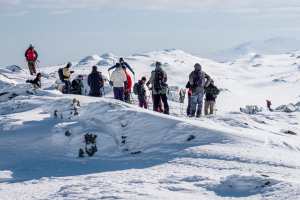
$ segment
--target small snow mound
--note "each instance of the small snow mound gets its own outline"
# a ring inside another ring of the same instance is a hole
[[[0,182],[8,180],[12,178],[13,173],[10,171],[0,171]]]
[[[278,181],[264,177],[254,176],[246,176],[232,175],[227,177],[226,177],[222,180],[221,180],[219,184],[211,186],[208,186],[208,189],[215,192],[218,196],[227,197],[248,197],[254,195],[263,193],[265,188],[268,187],[272,186],[280,182]]]
[[[88,56],[82,59],[79,63],[79,65],[83,65],[90,64],[92,62],[100,62],[98,61],[102,59],[97,55],[96,54],[94,55]]]
[[[19,72],[24,70],[20,67],[16,65],[12,65],[10,66],[4,67],[11,72]]]
[[[297,111],[298,108],[296,107],[298,106],[291,103],[287,105],[282,105],[276,108],[276,111],[286,112],[289,113]]]
[[[114,59],[117,57],[112,53],[104,53],[106,54],[102,54],[100,57],[104,59]]]

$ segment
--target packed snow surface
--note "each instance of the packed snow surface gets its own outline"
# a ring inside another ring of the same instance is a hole
[[[111,91],[108,87],[104,98],[61,94],[55,87],[58,76],[57,71],[60,66],[42,66],[38,69],[43,75],[43,90],[34,90],[24,81],[30,77],[26,67],[12,66],[0,68],[0,200],[24,200],[41,199],[45,200],[104,199],[207,199],[211,200],[228,199],[300,200],[300,113],[300,52],[296,51],[284,54],[270,55],[253,53],[228,63],[218,63],[208,59],[199,58],[179,50],[165,50],[124,57],[136,72],[135,82],[142,76],[149,77],[156,61],[160,61],[168,74],[169,85],[174,89],[170,104],[170,116],[138,108],[135,103],[131,105],[113,100]],[[176,89],[184,88],[195,62],[200,63],[222,91],[217,100],[217,110],[215,115],[197,119],[185,117],[186,102],[183,106],[176,100]],[[118,57],[110,53],[101,56],[95,55],[87,57],[78,62],[74,62],[75,77],[80,74],[89,75],[92,65],[98,65],[99,70],[108,77],[107,69],[118,61]],[[97,135],[98,152],[92,157],[77,158],[79,149],[84,147],[84,136],[87,132]],[[246,114],[239,110],[249,105],[253,105],[264,109],[254,114]],[[272,101],[274,112],[268,111],[265,107],[267,99]],[[80,105],[72,103],[74,98],[79,101]]]

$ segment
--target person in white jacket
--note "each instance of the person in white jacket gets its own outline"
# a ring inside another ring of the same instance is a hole
[[[116,68],[112,73],[110,79],[112,86],[113,86],[114,98],[118,100],[124,101],[124,91],[125,85],[127,82],[127,78],[125,73],[120,63],[117,63]]]

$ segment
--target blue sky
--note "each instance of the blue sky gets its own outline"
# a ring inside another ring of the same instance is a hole
[[[14,64],[24,65],[24,51],[31,42],[40,53],[41,64],[57,64],[64,63],[70,60],[79,60],[83,57],[92,54],[99,54],[110,52],[119,55],[129,55],[133,53],[172,48],[179,48],[191,53],[206,56],[210,53],[231,47],[250,40],[261,40],[279,36],[286,37],[299,38],[300,32],[300,1],[290,0],[259,0],[173,0],[61,0],[0,0],[0,36],[1,40],[0,51],[1,56],[0,66]]]

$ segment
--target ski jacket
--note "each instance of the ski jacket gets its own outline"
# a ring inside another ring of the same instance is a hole
[[[71,85],[72,89],[71,92],[72,90],[72,94],[76,94],[80,95],[83,94],[84,85],[83,84],[81,79],[78,78],[73,80]]]
[[[148,82],[147,81],[147,85],[148,87],[151,83],[152,89],[152,93],[153,95],[160,94],[167,94],[168,89],[167,80],[167,75],[165,71],[161,69],[159,70],[155,70],[151,72],[151,76]]]
[[[101,72],[95,71],[93,71],[90,75],[89,73],[88,80],[88,84],[90,88],[90,90],[89,95],[94,96],[99,96],[100,94],[100,89],[103,88],[104,84],[103,78]]]
[[[140,79],[137,84],[137,94],[139,99],[141,100],[146,98],[146,91],[145,86]]]
[[[35,62],[38,58],[38,53],[32,48],[28,48],[25,53],[25,57],[27,61]]]
[[[211,80],[210,76],[208,75],[203,71],[199,70],[194,70],[196,71],[191,72],[189,76],[189,80],[190,86],[192,90],[192,94],[195,94],[204,93],[204,87],[208,86],[210,84]]]
[[[122,67],[119,67],[115,69],[112,73],[110,79],[113,84],[113,87],[117,87],[121,88],[120,87],[124,88],[125,84],[126,81],[127,83],[127,78],[126,74],[123,69]]]
[[[126,75],[127,79],[127,82],[125,90],[126,88],[126,92],[130,93],[131,92],[132,84],[132,79],[130,75],[129,74],[126,69],[124,71]]]
[[[209,86],[205,88],[206,100],[207,101],[215,101],[217,97],[217,96],[220,92],[218,88],[214,85],[213,84],[209,84]]]

